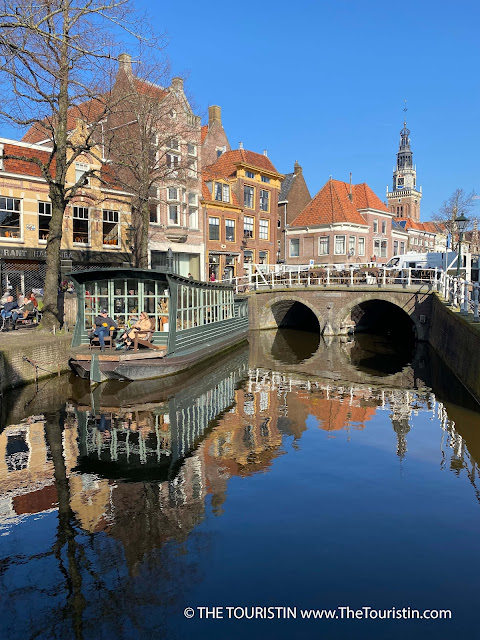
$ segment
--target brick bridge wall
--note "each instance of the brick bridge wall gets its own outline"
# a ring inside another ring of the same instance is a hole
[[[391,303],[408,314],[415,326],[418,340],[427,340],[432,314],[432,293],[426,285],[417,288],[401,289],[389,289],[388,286],[374,290],[357,288],[353,289],[342,287],[328,289],[312,287],[304,290],[294,289],[261,290],[249,295],[249,307],[250,329],[257,330],[277,328],[287,312],[294,303],[298,302],[309,308],[318,319],[320,330],[323,335],[346,335],[354,323],[351,318],[351,312],[358,305],[364,302],[377,300]]]

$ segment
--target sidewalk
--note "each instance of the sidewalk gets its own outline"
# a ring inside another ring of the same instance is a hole
[[[37,374],[39,379],[53,375],[69,370],[68,362],[72,333],[60,333],[55,336],[51,333],[41,331],[36,328],[22,328],[14,331],[0,332],[0,392],[7,389],[35,381]]]

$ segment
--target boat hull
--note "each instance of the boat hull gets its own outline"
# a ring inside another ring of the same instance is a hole
[[[76,375],[92,382],[102,382],[108,380],[121,380],[134,381],[168,377],[189,369],[229,350],[247,340],[248,330],[246,329],[233,335],[226,336],[222,339],[218,339],[214,344],[209,343],[201,345],[196,350],[165,355],[164,352],[154,353],[144,350],[136,352],[130,352],[74,353],[70,359],[70,366]]]

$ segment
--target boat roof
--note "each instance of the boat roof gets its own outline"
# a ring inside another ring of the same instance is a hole
[[[68,273],[66,277],[75,281],[80,284],[105,280],[120,279],[143,280],[159,280],[161,281],[172,280],[197,287],[217,289],[232,289],[234,285],[215,282],[194,280],[177,274],[173,274],[170,269],[164,267],[160,267],[153,269],[149,269],[114,267],[107,267],[103,268],[89,269]]]

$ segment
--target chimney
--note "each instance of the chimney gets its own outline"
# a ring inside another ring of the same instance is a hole
[[[243,149],[243,142],[239,142],[239,149]]]
[[[209,119],[209,127],[210,127],[216,122],[217,122],[221,125],[222,124],[221,117],[221,107],[216,105],[213,105],[208,107]]]
[[[266,157],[268,157],[267,155],[267,151],[265,148],[263,151],[263,155]]]
[[[294,174],[297,175],[302,175],[303,171],[297,160],[296,160],[294,164]]]
[[[183,93],[183,79],[179,77],[173,77],[171,83],[171,87],[175,92],[179,92],[182,91]]]
[[[132,58],[130,54],[126,53],[121,53],[118,58],[119,66],[119,71],[122,70],[126,75],[132,76]]]
[[[349,192],[348,196],[351,202],[353,202],[352,184],[352,174],[350,171],[350,177]]]

